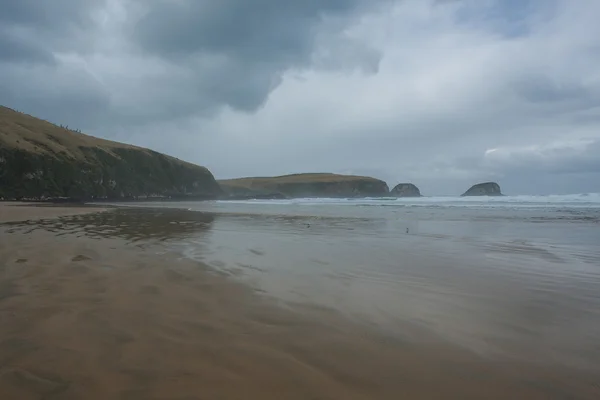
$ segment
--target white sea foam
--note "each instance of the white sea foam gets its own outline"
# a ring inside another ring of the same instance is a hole
[[[372,198],[350,199],[326,198],[305,198],[293,199],[261,200],[223,201],[230,204],[238,203],[243,204],[286,205],[310,206],[325,205],[370,206],[388,206],[392,207],[419,206],[429,207],[433,206],[462,207],[507,208],[521,207],[525,208],[534,207],[573,207],[600,208],[600,193],[584,193],[580,194],[560,195],[529,195],[486,197],[447,197],[443,196],[414,198]]]

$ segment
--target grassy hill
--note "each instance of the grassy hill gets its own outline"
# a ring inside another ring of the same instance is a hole
[[[213,198],[221,194],[221,189],[208,169],[147,149],[92,137],[4,107],[0,106],[0,198],[13,199],[69,198],[78,200],[139,198],[150,197],[180,197]]]
[[[386,196],[389,192],[387,184],[380,180],[369,177],[349,175],[342,175],[327,173],[307,173],[270,177],[252,177],[223,180],[218,181],[224,191],[234,197],[266,197],[279,195],[285,197],[353,197]]]

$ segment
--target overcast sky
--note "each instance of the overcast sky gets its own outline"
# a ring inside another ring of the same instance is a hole
[[[98,136],[152,148],[208,167],[217,178],[321,171],[370,175],[386,180],[390,186],[406,181],[416,183],[426,195],[459,194],[476,181],[497,180],[508,194],[600,192],[600,0],[143,0],[0,0],[0,104]]]

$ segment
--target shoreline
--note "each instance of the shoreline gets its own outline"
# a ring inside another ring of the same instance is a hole
[[[385,336],[370,327],[348,320],[333,310],[312,306],[290,305],[282,307],[248,287],[214,273],[204,264],[157,253],[157,248],[132,246],[119,239],[77,237],[38,230],[10,233],[0,224],[0,397],[34,399],[46,396],[62,399],[148,398],[299,399],[368,399],[427,398],[496,399],[513,398],[543,399],[562,398],[572,395],[578,398],[597,398],[600,391],[592,375],[572,370],[521,363],[496,362],[434,339],[413,342]],[[0,204],[0,222],[42,219],[107,210],[95,207],[45,207],[21,205],[4,212],[5,204]]]

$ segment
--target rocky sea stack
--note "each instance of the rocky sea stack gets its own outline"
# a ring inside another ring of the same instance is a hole
[[[411,183],[400,183],[391,190],[390,195],[394,197],[420,197],[422,196],[418,187]]]
[[[218,197],[222,192],[211,172],[207,169],[148,149],[96,138],[65,127],[61,127],[5,107],[0,106],[0,199],[66,199],[77,200],[169,198],[176,199],[186,198],[209,199]]]
[[[296,174],[272,177],[253,177],[218,181],[221,187],[230,198],[291,198],[314,197],[345,198],[370,197],[381,197],[389,195],[389,188],[385,182],[371,177],[333,174],[329,173],[308,173],[304,174]]]
[[[501,190],[499,185],[495,182],[484,182],[486,183],[481,183],[474,185],[461,196],[502,196]]]

